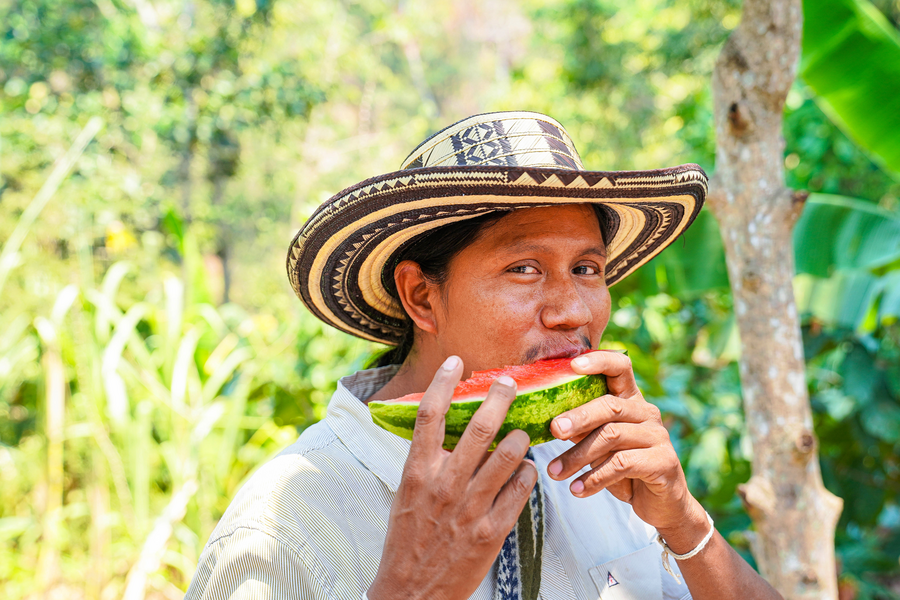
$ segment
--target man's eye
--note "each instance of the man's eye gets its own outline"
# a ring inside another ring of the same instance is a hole
[[[519,265],[521,266],[511,267],[510,272],[522,274],[539,274],[539,272],[534,266],[528,265]]]
[[[584,275],[596,275],[600,274],[599,268],[589,265],[579,265],[573,269],[573,274]]]

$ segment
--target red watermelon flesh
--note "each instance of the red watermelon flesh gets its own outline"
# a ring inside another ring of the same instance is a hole
[[[474,372],[470,378],[458,384],[445,417],[445,448],[452,449],[458,442],[470,420],[487,395],[493,381],[503,374],[511,377],[517,382],[517,393],[498,434],[497,441],[514,429],[524,430],[529,435],[533,445],[554,439],[548,426],[555,416],[607,393],[605,376],[599,375],[580,375],[571,369],[571,358],[545,360],[530,364]],[[392,400],[369,402],[368,406],[374,422],[383,428],[406,439],[412,439],[418,405],[424,394],[416,393]]]
[[[571,369],[572,358],[544,360],[529,364],[505,367],[473,372],[471,377],[459,383],[454,391],[452,403],[485,398],[494,380],[503,375],[511,377],[517,384],[517,395],[520,395],[569,382],[584,377]],[[385,404],[409,403],[418,404],[425,393],[412,393],[397,399],[385,400]]]

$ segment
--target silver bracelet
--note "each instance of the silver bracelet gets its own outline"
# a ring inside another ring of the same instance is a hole
[[[711,539],[715,531],[714,522],[708,512],[705,513],[710,526],[710,530],[697,546],[692,550],[684,554],[678,554],[673,552],[659,533],[657,537],[657,542],[663,547],[662,558],[663,566],[668,573],[680,583],[680,576],[673,571],[668,560],[670,555],[677,560],[681,561],[689,559],[700,553],[705,547]]]

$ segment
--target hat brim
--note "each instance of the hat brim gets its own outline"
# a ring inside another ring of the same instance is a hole
[[[336,328],[365,339],[392,345],[398,343],[407,319],[398,300],[386,290],[384,280],[394,276],[385,269],[411,241],[435,228],[495,211],[577,203],[601,204],[609,219],[610,242],[607,246],[606,282],[610,287],[658,254],[684,231],[698,215],[708,191],[708,177],[698,165],[688,164],[676,167],[647,171],[600,172],[536,167],[504,167],[492,166],[430,167],[399,171],[372,178],[341,192],[320,206],[292,241],[287,257],[287,272],[295,293],[316,316]]]

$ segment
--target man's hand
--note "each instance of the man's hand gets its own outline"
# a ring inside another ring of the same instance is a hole
[[[646,402],[637,387],[630,359],[621,353],[598,351],[582,355],[572,361],[573,370],[582,374],[605,374],[610,393],[555,418],[550,428],[557,438],[573,440],[577,444],[548,464],[548,471],[554,479],[561,480],[572,476],[587,464],[593,468],[569,484],[573,494],[580,497],[592,495],[605,488],[618,499],[630,503],[640,518],[657,529],[673,552],[683,554],[693,550],[710,530],[703,508],[689,492],[681,466],[656,407]],[[781,600],[781,596],[746,563],[716,531],[702,552],[679,565],[692,596],[697,600],[731,598]]]
[[[645,401],[636,384],[630,358],[617,352],[599,351],[582,355],[572,361],[572,368],[580,374],[606,374],[610,393],[556,417],[550,427],[556,438],[574,441],[576,445],[548,464],[548,472],[555,480],[565,480],[589,464],[592,469],[569,484],[574,496],[585,497],[606,489],[620,500],[630,503],[639,517],[662,532],[676,530],[684,534],[686,526],[696,525],[699,541],[708,529],[704,511],[688,491],[684,474],[657,407]]]
[[[537,479],[537,472],[532,462],[523,460],[530,443],[528,435],[519,429],[508,434],[488,456],[488,451],[515,396],[515,383],[510,377],[500,377],[494,383],[486,399],[473,417],[453,453],[441,449],[445,433],[445,415],[462,372],[462,365],[459,357],[450,357],[438,371],[420,403],[410,451],[391,511],[383,554],[375,580],[367,593],[369,600],[428,598],[433,599],[462,599],[470,597],[488,572],[523,508]]]

